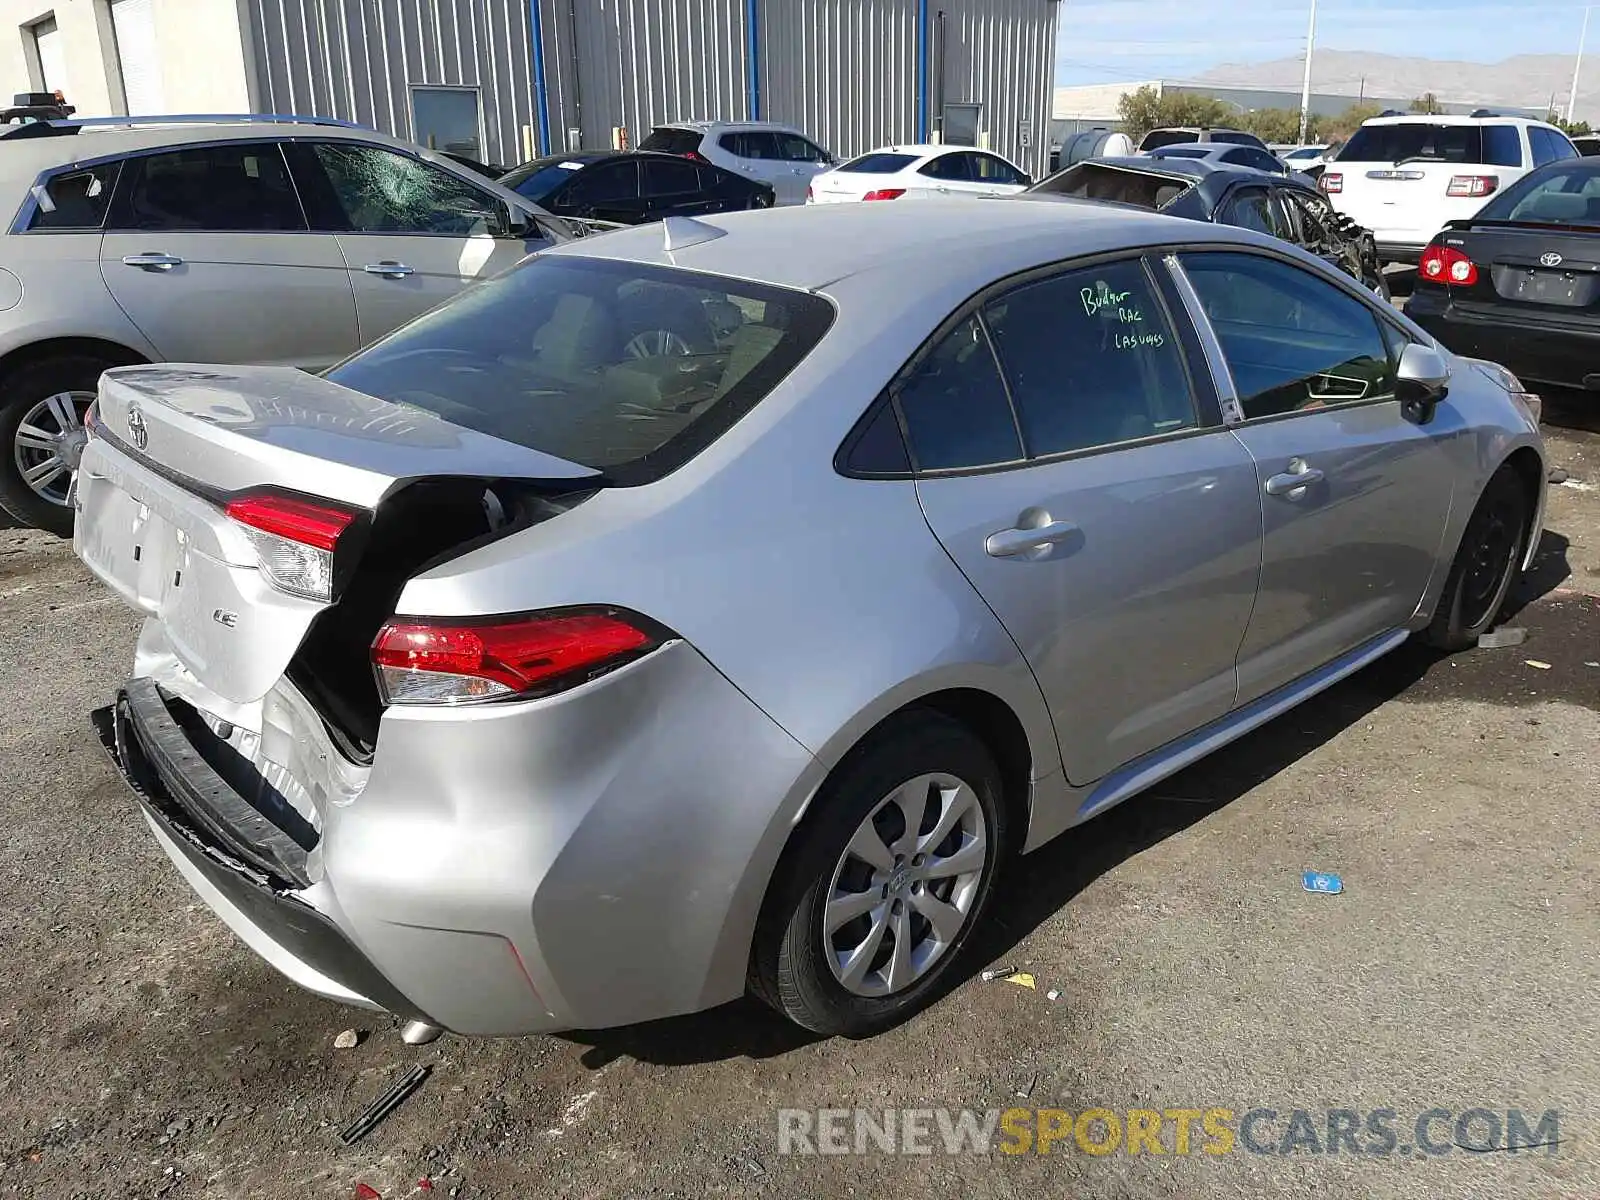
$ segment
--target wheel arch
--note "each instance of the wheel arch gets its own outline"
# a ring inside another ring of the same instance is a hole
[[[0,357],[0,389],[4,386],[17,371],[53,356],[70,354],[89,355],[110,360],[116,365],[144,364],[150,361],[145,355],[122,343],[99,337],[65,336],[42,339],[16,348]],[[0,405],[7,400],[0,394]]]
[[[1546,467],[1544,460],[1532,446],[1523,445],[1512,451],[1502,463],[1501,467],[1509,467],[1517,474],[1529,503],[1529,515],[1528,542],[1524,549],[1522,569],[1527,570],[1531,565],[1537,550],[1538,535],[1542,530],[1545,503]]]

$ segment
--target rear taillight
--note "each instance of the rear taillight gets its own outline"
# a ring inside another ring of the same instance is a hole
[[[340,538],[359,515],[357,510],[322,500],[316,500],[274,491],[260,491],[240,495],[229,501],[224,510],[227,516],[244,527],[256,551],[260,570],[273,586],[286,593],[325,602],[333,599],[335,551]]]
[[[1449,286],[1469,287],[1477,284],[1479,273],[1477,267],[1467,255],[1452,247],[1432,243],[1424,251],[1419,263],[1419,277],[1429,282]]]
[[[863,197],[863,201],[882,201],[898,199],[905,194],[906,189],[877,189],[867,192]]]
[[[615,610],[568,610],[484,619],[395,619],[384,625],[372,645],[372,657],[380,694],[387,705],[453,705],[550,694],[596,677],[655,648],[665,640],[663,633],[641,618]]]
[[[1456,175],[1451,178],[1447,187],[1447,197],[1474,198],[1490,196],[1499,186],[1499,177],[1492,175]]]
[[[1318,187],[1325,194],[1342,194],[1342,173],[1331,173],[1325,172],[1318,178]]]
[[[98,408],[98,398],[89,405],[84,415],[83,421],[86,437],[91,438],[97,436],[100,422]]]
[[[696,163],[709,164],[709,160],[697,151],[692,150],[685,153],[683,157]]]
[[[814,189],[812,185],[808,184],[806,191],[806,199],[808,203],[814,200]]]

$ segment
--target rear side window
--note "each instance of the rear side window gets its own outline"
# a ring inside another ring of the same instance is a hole
[[[150,155],[126,160],[118,201],[109,215],[108,228],[124,230],[166,230],[263,232],[304,230],[308,227],[278,144],[240,142]]]
[[[869,153],[845,163],[836,169],[843,172],[882,174],[890,174],[899,172],[917,161],[917,156],[891,153]]]
[[[1023,453],[1016,424],[993,352],[981,323],[975,317],[967,319],[944,337],[895,389],[917,468],[924,471],[980,467],[1021,460]]]
[[[663,152],[682,156],[699,151],[704,136],[696,131],[657,127],[638,145],[640,150]]]
[[[1030,182],[1028,178],[1008,163],[993,155],[975,153],[968,155],[972,179],[977,182],[1011,185],[1025,185]]]
[[[641,164],[643,173],[642,184],[642,194],[656,196],[693,194],[702,190],[700,172],[693,163],[687,160],[644,160]]]
[[[120,164],[111,163],[57,175],[34,188],[32,193],[36,203],[35,211],[28,224],[28,229],[65,230],[97,230],[103,225],[108,211]]]
[[[918,173],[931,178],[952,181],[970,181],[971,177],[969,162],[971,155],[959,152],[941,155],[932,159],[919,168]]]
[[[634,159],[600,164],[583,171],[569,188],[565,197],[567,204],[585,206],[611,204],[635,200],[641,197],[638,164]]]
[[[1052,455],[1159,435],[1198,425],[1181,349],[1154,287],[1139,261],[1124,261],[1070,272],[1022,287],[986,304],[983,311],[1012,398],[1028,457]]]
[[[1339,161],[1399,163],[1432,161],[1516,167],[1523,166],[1521,142],[1516,125],[1446,124],[1420,120],[1412,122],[1364,126],[1355,133],[1338,156]]]
[[[343,386],[436,414],[448,422],[600,470],[616,485],[643,484],[663,476],[708,445],[777,386],[825,335],[835,316],[830,302],[810,294],[677,269],[574,256],[541,256],[469,290],[331,370],[326,377]]]

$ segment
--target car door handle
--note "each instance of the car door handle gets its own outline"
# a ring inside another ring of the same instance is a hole
[[[415,274],[415,269],[407,264],[390,260],[386,260],[376,263],[366,264],[363,269],[366,273],[394,279],[404,278]]]
[[[1064,541],[1078,532],[1078,527],[1071,522],[1057,521],[1033,528],[1012,528],[996,532],[988,536],[985,543],[986,553],[993,557],[1014,557]]]
[[[1267,479],[1263,489],[1270,495],[1294,497],[1296,493],[1301,493],[1309,485],[1323,481],[1325,476],[1323,471],[1309,466],[1299,460],[1295,460],[1290,463],[1291,471],[1273,475]]]
[[[155,272],[164,272],[183,264],[183,259],[161,252],[147,252],[124,256],[122,260],[125,265]]]

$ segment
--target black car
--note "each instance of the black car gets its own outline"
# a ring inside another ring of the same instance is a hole
[[[1310,183],[1299,178],[1194,158],[1139,157],[1093,159],[1068,168],[1031,187],[1023,196],[1039,195],[1102,201],[1158,211],[1182,218],[1249,228],[1297,244],[1345,272],[1385,299],[1390,296],[1371,233],[1331,207],[1325,197]]]
[[[638,225],[670,216],[701,216],[732,211],[773,207],[775,196],[771,187],[709,164],[670,154],[650,152],[588,151],[540,158],[521,165],[502,177],[499,182],[559,216]]]
[[[1600,157],[1559,160],[1536,169],[1492,199],[1473,218],[1450,222],[1423,251],[1408,314],[1454,352],[1500,363],[1527,381],[1600,390]]]

